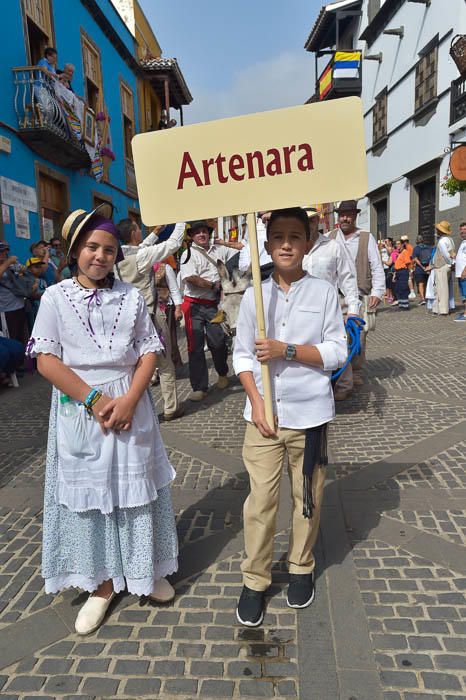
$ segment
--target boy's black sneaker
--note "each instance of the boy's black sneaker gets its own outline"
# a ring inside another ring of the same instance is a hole
[[[258,626],[262,623],[264,616],[264,592],[252,590],[246,586],[243,586],[243,590],[240,597],[236,611],[237,620],[242,624],[249,627],[254,627]]]
[[[314,573],[308,574],[289,574],[289,583],[287,595],[287,603],[290,608],[304,608],[309,606],[313,601],[315,596]]]

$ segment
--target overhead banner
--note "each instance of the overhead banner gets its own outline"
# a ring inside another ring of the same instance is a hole
[[[142,219],[147,226],[204,218],[209,218],[304,205],[312,201],[333,201],[361,197],[367,192],[367,180],[362,103],[359,98],[350,97],[317,104],[313,104],[136,135],[133,139],[132,146]]]

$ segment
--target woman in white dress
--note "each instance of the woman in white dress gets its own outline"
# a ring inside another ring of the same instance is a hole
[[[42,571],[47,594],[74,586],[92,593],[75,620],[78,634],[89,634],[99,627],[115,594],[127,587],[128,592],[164,603],[175,596],[174,589],[164,577],[176,571],[178,552],[176,530],[169,486],[175,475],[166,454],[148,387],[154,370],[156,354],[163,350],[142,297],[136,288],[112,277],[113,266],[122,256],[114,223],[101,216],[102,205],[92,212],[77,210],[68,217],[63,228],[63,236],[68,245],[68,259],[74,270],[73,277],[47,289],[43,296],[28,348],[29,355],[37,357],[38,371],[53,384],[46,469]]]

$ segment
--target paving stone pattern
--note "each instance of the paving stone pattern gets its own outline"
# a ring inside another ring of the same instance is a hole
[[[384,483],[377,484],[375,488],[385,490],[389,489],[396,490],[412,488],[416,486],[429,489],[453,491],[466,488],[466,442],[460,442],[432,457],[409,468],[392,479],[387,479]]]
[[[281,558],[286,552],[288,537],[284,534],[276,538],[274,573],[274,584],[268,603],[266,624],[259,630],[246,629],[237,624],[234,605],[241,590],[240,563],[243,553],[239,553],[208,568],[200,575],[192,577],[178,586],[179,595],[174,604],[163,608],[141,604],[137,600],[112,618],[94,637],[81,640],[73,635],[2,671],[11,679],[4,688],[5,692],[27,691],[53,692],[58,696],[74,693],[88,693],[100,696],[174,697],[187,696],[220,698],[259,697],[297,697],[297,676],[296,613],[285,605],[285,568]]]
[[[438,546],[432,546],[432,558],[418,556],[408,541],[405,546],[370,535],[381,521],[399,537],[401,523],[461,553],[465,538],[466,442],[457,438],[439,448],[431,438],[464,421],[464,328],[450,320],[431,319],[421,308],[404,315],[390,308],[378,316],[376,333],[368,338],[368,383],[337,407],[337,418],[330,429],[331,478],[336,478],[337,500],[330,504],[344,524],[343,512],[352,517],[351,500],[346,501],[345,480],[362,469],[377,470],[382,462],[413,447],[416,460],[404,465],[401,456],[397,474],[368,487],[366,493],[376,514],[358,538],[350,527],[339,532],[352,550],[351,564],[330,549],[319,550],[318,599],[306,616],[285,606],[287,530],[276,536],[273,579],[263,628],[250,630],[237,625],[234,609],[241,589],[241,517],[248,484],[239,459],[237,472],[230,456],[240,458],[244,431],[243,412],[244,396],[236,379],[226,392],[215,389],[216,374],[209,362],[211,388],[204,402],[186,405],[186,416],[168,426],[171,435],[180,435],[180,444],[171,442],[167,452],[178,474],[172,490],[180,544],[189,573],[179,579],[174,603],[160,607],[126,594],[114,603],[107,623],[95,634],[82,639],[73,632],[73,620],[85,596],[73,590],[54,597],[45,595],[40,574],[41,504],[50,390],[37,374],[22,378],[20,390],[0,390],[0,644],[14,629],[25,641],[33,640],[33,651],[18,651],[14,662],[0,670],[0,696],[6,698],[80,698],[155,698],[187,700],[198,698],[299,698],[303,700],[343,700],[368,696],[363,686],[346,692],[347,668],[339,663],[349,648],[363,642],[335,633],[340,628],[329,610],[352,592],[343,608],[352,630],[351,615],[358,610],[369,627],[367,655],[377,686],[370,690],[370,700],[449,700],[466,697],[466,669],[465,572],[454,571],[437,561]],[[305,672],[309,666],[317,676],[321,666],[343,691],[324,698]],[[303,643],[298,621],[307,619],[316,625],[315,641]],[[178,373],[179,397],[184,402],[190,391],[186,364]],[[45,632],[59,621],[61,631],[53,643],[41,641]],[[159,386],[151,389],[158,411],[163,411]],[[439,383],[438,367],[447,368]],[[207,564],[196,564],[200,552]],[[189,453],[192,442],[196,443],[195,456]],[[368,683],[362,672],[360,684]]]
[[[409,689],[428,694],[449,691],[453,697],[465,697],[466,689],[466,596],[466,579],[459,574],[439,566],[423,558],[414,556],[404,549],[392,547],[383,542],[369,541],[354,543],[353,555],[357,570],[358,580],[367,615],[376,661],[383,687],[387,691],[404,692],[404,698],[410,698]]]

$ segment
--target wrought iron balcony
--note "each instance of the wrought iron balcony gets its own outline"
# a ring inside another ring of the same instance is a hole
[[[85,104],[61,83],[50,76],[44,69],[36,67],[21,67],[13,69],[15,92],[14,102],[18,125],[19,136],[28,146],[43,157],[56,165],[67,168],[77,169],[90,167],[90,158],[83,141],[82,117],[85,112]]]
[[[361,73],[362,69],[361,62],[361,51],[334,51],[331,55],[330,60],[320,75],[317,80],[316,91],[319,101],[332,99],[349,96],[361,96],[362,84]]]
[[[460,77],[451,82],[450,109],[450,125],[451,125],[459,121],[464,117],[466,117],[466,77]]]

